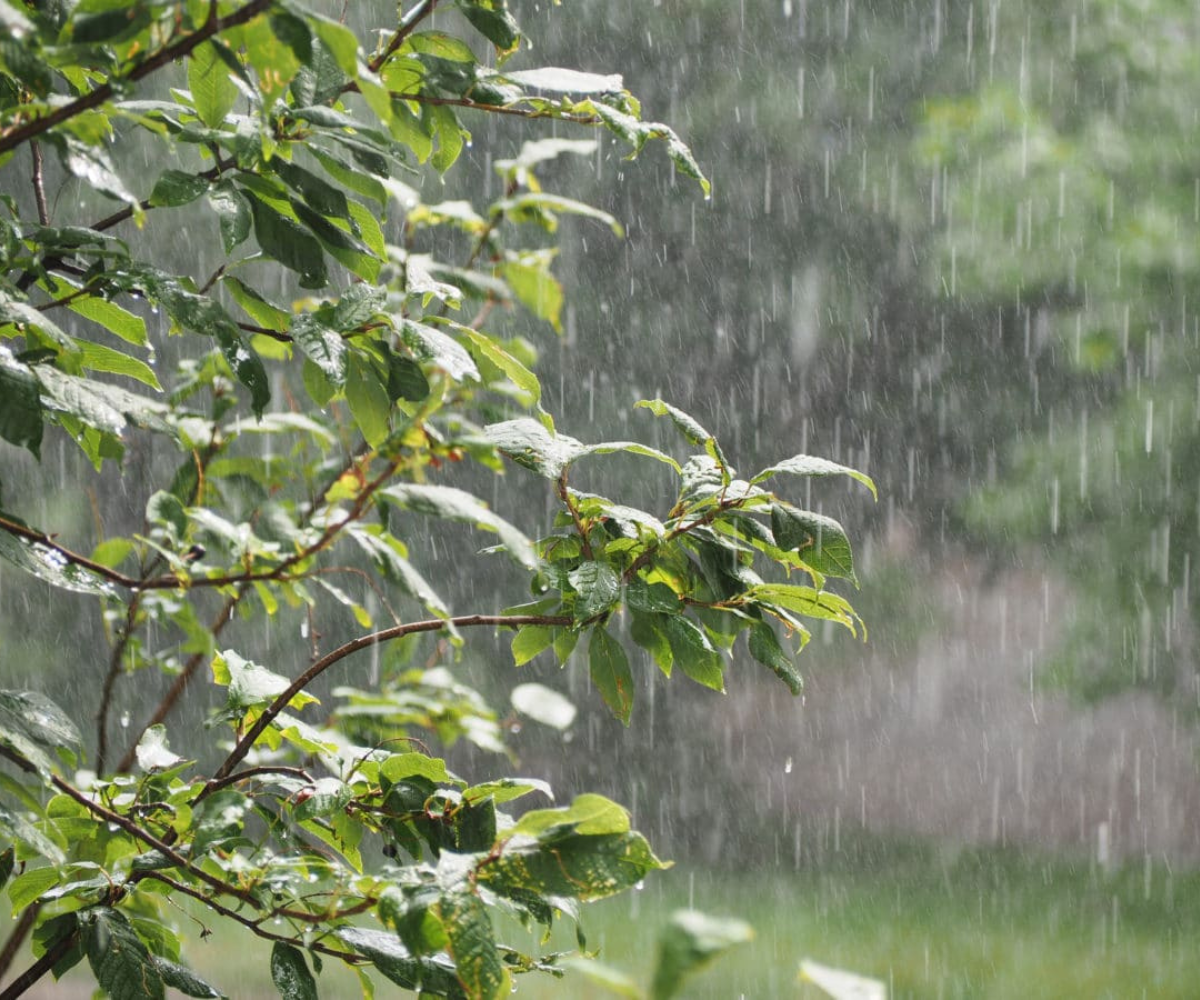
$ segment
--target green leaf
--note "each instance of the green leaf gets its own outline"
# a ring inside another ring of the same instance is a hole
[[[229,181],[219,181],[208,193],[208,204],[217,215],[223,247],[227,255],[250,235],[252,216],[251,201]]]
[[[143,734],[136,747],[136,757],[138,765],[143,771],[159,771],[172,768],[184,759],[170,751],[165,728],[161,723],[148,728]]]
[[[834,621],[842,625],[856,635],[856,623],[861,624],[849,602],[837,595],[827,591],[818,591],[811,587],[776,584],[761,584],[750,588],[742,596],[744,600],[769,605],[776,605],[789,611],[813,618]]]
[[[227,649],[215,655],[211,664],[215,682],[228,687],[228,706],[234,710],[268,705],[291,685],[290,680],[242,657],[232,650]],[[309,704],[317,703],[317,698],[302,691],[294,695],[289,703],[289,707],[299,709]]]
[[[552,645],[559,630],[548,626],[529,625],[521,627],[513,638],[511,646],[515,666],[523,666]]]
[[[22,539],[0,530],[0,556],[35,577],[60,589],[80,593],[112,598],[117,596],[117,592],[111,583],[88,569],[65,561],[59,552],[41,544]]]
[[[40,456],[44,416],[37,382],[29,368],[15,360],[7,348],[0,346],[0,437],[19,447],[26,447],[36,456]]]
[[[602,624],[593,627],[589,648],[589,672],[593,682],[613,715],[628,727],[634,698],[633,680],[625,652],[618,641],[609,636]]]
[[[538,378],[516,358],[497,344],[495,340],[485,334],[465,326],[457,327],[481,355],[501,370],[518,388],[528,395],[530,405],[540,404],[542,390]]]
[[[498,858],[476,868],[476,880],[500,892],[517,895],[535,892],[545,896],[556,896],[585,901],[607,898],[635,886],[649,873],[669,866],[655,857],[644,838],[638,833],[587,835],[562,831],[545,843],[515,838],[508,841]]]
[[[769,668],[786,684],[793,695],[799,695],[803,688],[803,678],[788,655],[779,642],[771,625],[761,622],[751,626],[748,635],[748,645],[750,653],[756,660]]]
[[[391,399],[384,384],[372,365],[359,353],[351,353],[345,380],[345,395],[355,422],[367,443],[373,448],[380,446],[387,438],[390,432]]]
[[[230,77],[229,68],[216,50],[213,41],[206,41],[194,49],[188,58],[188,82],[197,113],[203,123],[210,128],[219,128],[239,97],[239,89]]]
[[[564,301],[563,288],[550,272],[543,254],[524,254],[520,258],[505,261],[501,267],[501,273],[519,302],[538,318],[550,323],[556,332],[562,333],[560,316]]]
[[[452,1000],[466,1000],[467,996],[457,979],[453,962],[441,955],[428,958],[414,956],[400,941],[394,933],[357,927],[342,926],[335,931],[337,937],[371,960],[378,971],[391,981],[407,990],[422,990],[432,995],[448,997]]]
[[[165,985],[190,997],[201,998],[224,998],[223,994],[201,978],[191,969],[159,956],[153,956],[152,961],[155,968],[161,977]]]
[[[659,939],[659,955],[651,989],[652,1000],[669,1000],[681,991],[686,977],[709,963],[731,947],[751,941],[754,936],[753,929],[743,921],[730,918],[715,918],[693,910],[681,910],[674,913]]]
[[[458,782],[447,769],[443,759],[430,757],[426,753],[414,752],[392,754],[380,764],[380,776],[393,784],[414,777],[420,777],[437,784],[449,784]]]
[[[724,692],[723,663],[720,653],[715,650],[702,630],[687,618],[677,614],[660,616],[661,627],[670,644],[674,661],[687,676],[698,683],[718,692]]]
[[[504,1000],[511,991],[510,976],[497,950],[491,922],[483,902],[472,892],[455,891],[442,894],[436,906],[436,912],[441,921],[448,940],[447,950],[454,961],[458,979],[468,996],[475,1000]]]
[[[590,455],[623,452],[655,459],[679,471],[679,466],[671,457],[656,449],[633,442],[621,441],[587,445],[567,435],[555,432],[538,421],[526,417],[487,425],[479,437],[519,464],[550,479],[558,479],[565,468],[580,458]]]
[[[75,763],[82,751],[82,740],[71,718],[55,703],[45,695],[36,691],[0,690],[0,743],[28,761],[46,778],[58,768],[58,757]]]
[[[435,126],[435,131],[438,138],[438,148],[430,158],[430,162],[439,172],[444,174],[458,158],[464,146],[464,135],[453,109],[443,105],[435,105],[426,107]]]
[[[629,833],[630,829],[630,815],[622,806],[603,796],[593,793],[584,793],[577,796],[569,806],[530,811],[524,814],[513,829],[514,833],[537,837],[568,830],[579,835],[592,836]]]
[[[16,876],[8,885],[8,893],[12,907],[13,917],[31,903],[40,898],[47,891],[58,884],[59,878],[57,868],[53,866],[30,869]]]
[[[102,908],[88,911],[89,918],[84,925],[87,956],[98,984],[114,1000],[162,1000],[165,995],[164,982],[148,950],[121,912]]]
[[[153,369],[145,363],[124,353],[90,341],[79,341],[81,364],[84,369],[121,375],[138,381],[158,391],[162,388]]]
[[[495,781],[469,787],[463,790],[463,799],[471,804],[489,800],[498,805],[514,800],[532,792],[540,792],[553,802],[554,797],[549,784],[538,779],[526,778],[503,778]]]
[[[810,477],[822,477],[834,475],[843,475],[851,477],[866,486],[877,500],[877,489],[872,479],[864,473],[817,456],[799,455],[776,464],[759,473],[750,481],[753,486],[779,474],[786,474]]]
[[[511,703],[518,712],[538,722],[559,730],[564,730],[570,727],[576,717],[577,711],[574,704],[558,692],[537,683],[525,683],[514,688],[510,696]]]
[[[65,854],[59,846],[22,814],[11,812],[0,804],[0,831],[10,843],[17,842],[49,861],[54,865],[61,865],[65,859]],[[17,899],[10,896],[15,909],[17,905]],[[1,887],[7,875],[0,879]]]
[[[631,637],[641,647],[647,651],[665,676],[670,677],[674,661],[674,655],[668,638],[661,626],[662,615],[643,613],[633,609],[632,616]]]
[[[295,221],[285,216],[255,195],[248,195],[254,222],[254,231],[260,247],[264,253],[298,274],[301,288],[324,289],[329,283],[322,245],[308,230]]]
[[[285,92],[301,65],[290,42],[291,36],[290,31],[281,32],[289,38],[287,42],[275,32],[282,25],[278,17],[253,19],[242,29],[248,61],[255,71],[258,86],[268,107]]]
[[[339,334],[322,323],[311,313],[304,313],[293,319],[289,331],[298,347],[321,371],[333,386],[340,389],[346,384],[348,365],[346,343]]]
[[[233,276],[223,275],[222,283],[229,291],[233,299],[255,323],[266,328],[280,332],[288,332],[292,318],[290,314],[269,300],[261,293]]]
[[[405,43],[415,52],[432,55],[448,60],[469,63],[476,63],[476,57],[468,45],[460,39],[442,32],[428,31],[412,33]]]
[[[771,509],[771,524],[773,536],[778,547],[785,550],[795,550],[806,564],[823,575],[843,578],[859,584],[854,570],[851,546],[843,528],[835,519],[777,502]]]
[[[617,603],[621,595],[621,579],[617,572],[606,563],[593,561],[583,563],[567,575],[571,585],[577,592],[574,614],[576,621],[586,621],[609,610]]]
[[[520,29],[508,9],[505,0],[458,0],[458,8],[475,29],[492,43],[502,58],[515,51],[520,41]]]
[[[318,1000],[319,995],[315,981],[300,950],[283,942],[276,942],[272,949],[270,963],[272,981],[283,1000]]]
[[[450,378],[456,381],[467,379],[480,380],[480,373],[469,353],[455,340],[439,330],[427,325],[405,319],[401,325],[401,335],[405,343],[418,358],[445,372]]]
[[[175,207],[187,204],[196,200],[208,191],[211,183],[208,178],[175,169],[168,169],[161,174],[156,182],[149,199],[152,205],[164,207]]]
[[[537,566],[537,558],[532,544],[526,536],[508,522],[491,511],[481,500],[457,488],[422,484],[400,484],[380,491],[377,495],[382,499],[393,503],[400,507],[443,519],[466,522],[498,534],[508,553],[525,567],[531,569]]]
[[[89,295],[72,300],[67,306],[71,311],[101,325],[119,338],[137,346],[147,346],[146,324],[142,318],[105,299]],[[73,287],[60,282],[60,287],[67,289]]]

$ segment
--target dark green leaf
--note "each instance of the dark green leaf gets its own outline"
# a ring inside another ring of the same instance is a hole
[[[466,1000],[467,996],[458,981],[452,961],[440,955],[427,958],[414,956],[393,933],[357,927],[341,927],[335,932],[339,938],[372,961],[381,974],[404,989],[413,990],[421,989],[432,995],[448,997],[454,1000]]]
[[[585,621],[609,610],[621,597],[621,579],[615,570],[604,562],[585,562],[569,574],[570,583],[577,593],[574,614],[577,621]]]
[[[390,416],[392,401],[382,380],[372,364],[362,355],[354,353],[349,356],[348,368],[345,383],[345,395],[355,422],[370,447],[378,447],[386,440],[390,432]]]
[[[208,194],[208,202],[218,218],[223,247],[227,254],[248,237],[251,229],[252,215],[250,202],[230,181],[220,181]]]
[[[160,175],[150,196],[150,203],[156,206],[173,207],[184,205],[196,200],[208,191],[210,182],[207,178],[175,169],[168,169]]]
[[[148,950],[120,911],[102,908],[88,911],[89,918],[84,926],[88,959],[100,987],[114,1000],[162,1000],[165,995],[164,982]]]
[[[77,760],[82,748],[81,738],[73,722],[60,707],[39,691],[2,690],[0,694],[0,742],[33,765],[45,777],[58,769],[58,757],[62,757],[73,762]]]
[[[502,56],[514,51],[520,42],[520,29],[508,9],[505,0],[459,0],[458,7],[472,26],[491,42]]]
[[[29,368],[15,360],[7,348],[0,346],[0,437],[19,447],[26,447],[37,457],[40,452],[44,416],[37,382]]]
[[[772,627],[765,623],[757,623],[750,627],[748,635],[748,645],[750,653],[755,659],[769,668],[787,685],[793,695],[799,695],[803,688],[803,678],[788,655],[779,642]]]
[[[589,648],[589,672],[593,682],[612,713],[628,727],[634,698],[633,679],[625,652],[618,641],[609,636],[602,624],[593,627]]]
[[[201,998],[221,998],[225,995],[200,978],[193,970],[161,957],[155,956],[152,960],[155,968],[161,977],[165,985],[190,997]]]
[[[679,666],[690,679],[719,692],[724,692],[723,663],[720,653],[715,650],[702,630],[691,621],[681,615],[664,615],[658,620],[670,644],[675,664]]]
[[[311,313],[302,313],[293,320],[289,331],[298,347],[321,371],[332,386],[339,389],[345,385],[347,376],[347,351],[345,342],[339,334],[322,323]]]
[[[813,512],[798,509],[786,504],[776,503],[771,508],[771,526],[775,541],[780,549],[795,550],[806,564],[823,575],[843,578],[857,584],[850,544],[842,526],[835,520]]]
[[[318,993],[315,981],[300,950],[283,942],[276,942],[272,949],[270,964],[272,980],[283,1000],[318,1000]]]
[[[254,195],[249,195],[256,237],[263,252],[299,274],[301,287],[318,289],[328,286],[328,276],[321,244],[310,232],[295,221],[283,215]]]

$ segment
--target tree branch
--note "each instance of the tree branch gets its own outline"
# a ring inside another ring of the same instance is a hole
[[[288,705],[294,696],[303,690],[327,669],[354,653],[366,648],[412,634],[441,630],[447,626],[470,627],[490,625],[498,627],[517,627],[527,625],[544,625],[566,627],[576,623],[568,616],[523,615],[470,615],[440,619],[430,619],[396,626],[360,637],[345,643],[313,664],[291,683],[287,689],[275,698],[238,742],[210,781],[200,793],[195,802],[203,800],[245,757],[259,736]]]
[[[48,114],[31,120],[0,135],[0,154],[7,152],[67,121],[110,100],[120,86],[138,81],[167,65],[187,55],[210,38],[231,27],[246,23],[272,6],[275,0],[251,0],[245,6],[225,17],[211,17],[197,30],[162,49],[116,81],[110,81]]]
[[[32,180],[39,221],[43,226],[47,226],[51,223],[45,191],[43,169],[43,158],[40,144],[35,141],[31,143],[32,165]]]

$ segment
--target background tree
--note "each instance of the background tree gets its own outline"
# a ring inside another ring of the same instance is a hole
[[[284,1],[119,4],[88,0],[77,5],[0,3],[0,152],[5,212],[0,232],[0,438],[35,455],[70,440],[102,478],[126,471],[124,489],[96,493],[92,523],[54,521],[59,498],[31,495],[6,455],[0,553],[62,601],[98,598],[107,650],[68,671],[96,715],[88,738],[44,688],[0,692],[1,826],[10,838],[0,869],[19,919],[0,960],[3,973],[28,934],[38,959],[3,992],[9,998],[87,958],[101,988],[117,998],[221,994],[184,966],[168,903],[185,896],[272,944],[271,975],[285,997],[312,996],[323,955],[388,980],[438,996],[503,997],[517,973],[562,971],[562,956],[504,944],[497,917],[544,926],[663,867],[620,807],[596,794],[513,817],[504,804],[549,789],[536,779],[463,780],[415,734],[503,751],[503,721],[444,665],[472,628],[511,629],[514,661],[577,655],[612,714],[629,723],[635,682],[618,626],[661,668],[722,691],[727,650],[744,634],[749,654],[797,691],[800,680],[785,646],[803,647],[809,618],[860,628],[855,611],[825,581],[856,578],[849,543],[837,522],[774,493],[777,476],[869,478],[835,462],[800,454],[740,478],[713,434],[661,398],[640,405],[678,428],[690,457],[624,440],[588,444],[556,431],[524,337],[500,337],[491,324],[516,303],[557,329],[564,309],[548,238],[562,217],[575,214],[621,231],[614,216],[543,187],[560,158],[593,155],[595,142],[548,136],[494,161],[495,196],[485,208],[426,197],[421,178],[448,170],[471,140],[467,115],[495,115],[609,129],[634,155],[653,139],[708,192],[692,154],[669,127],[647,120],[620,77],[547,67],[519,68],[520,28],[502,0],[458,0],[434,26],[435,0],[418,0],[384,30]],[[503,609],[457,613],[415,564],[436,554],[429,519],[489,532],[535,598]],[[606,453],[660,464],[674,482],[656,513],[577,487],[576,465]],[[741,924],[681,917],[664,937],[652,995],[671,996],[685,973],[747,932]],[[511,463],[542,477],[553,523],[533,541],[506,516],[495,478]],[[216,694],[207,723],[226,729],[230,743],[201,742],[191,758],[170,750],[165,723],[210,670]],[[569,723],[570,706],[546,687],[523,685],[514,709],[551,724]],[[328,685],[357,652],[370,654],[364,685]],[[145,238],[165,225],[180,238],[174,252],[151,257]],[[129,676],[158,703],[137,699],[113,722]]]

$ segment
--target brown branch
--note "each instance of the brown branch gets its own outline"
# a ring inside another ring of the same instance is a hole
[[[4,977],[11,966],[24,942],[33,928],[41,909],[40,901],[34,901],[25,908],[11,930],[9,935],[0,951],[0,978]]]
[[[210,781],[200,793],[193,805],[209,795],[215,783],[226,777],[245,757],[261,734],[288,705],[294,696],[302,691],[327,669],[354,653],[366,648],[412,634],[442,630],[448,626],[467,627],[491,625],[499,627],[515,627],[530,625],[571,626],[575,620],[565,616],[514,615],[471,615],[440,619],[431,619],[396,626],[360,637],[345,643],[313,664],[291,683],[287,689],[275,698],[238,742]]]
[[[174,891],[181,893],[201,902],[221,915],[241,924],[259,937],[269,940],[295,944],[296,940],[292,937],[273,933],[262,929],[260,922],[246,917],[187,885],[155,871],[140,873],[142,878],[155,880],[170,887]],[[367,960],[359,954],[346,952],[315,942],[304,946],[342,960],[350,964],[360,964]]]
[[[190,863],[185,857],[174,850],[171,844],[139,826],[125,816],[98,803],[63,779],[56,775],[51,780],[55,787],[82,805],[96,817],[119,827],[136,839],[141,841],[162,854],[175,866],[187,872],[216,891],[236,898],[257,910],[262,909],[262,905],[251,892],[229,884]]]
[[[45,192],[43,168],[43,158],[40,144],[34,140],[31,144],[32,164],[32,180],[39,221],[44,226],[48,226],[50,222],[50,216]]]
[[[117,80],[104,83],[88,93],[49,113],[0,134],[0,154],[7,152],[65,122],[110,100],[121,87],[141,79],[189,54],[197,47],[224,30],[246,23],[272,6],[275,0],[251,0],[245,6],[224,17],[211,16],[199,29],[160,50]]]
[[[132,637],[141,603],[142,593],[134,594],[128,605],[124,626],[113,647],[103,684],[101,698],[96,717],[97,735],[97,747],[95,769],[98,774],[103,774],[107,758],[108,748],[108,715],[125,652]]]
[[[39,959],[12,982],[0,995],[0,1000],[13,1000],[21,995],[49,972],[75,945],[78,933],[78,930],[61,938]]]
[[[263,775],[272,774],[278,774],[298,778],[311,783],[314,779],[302,768],[279,765],[263,765],[248,768],[229,775],[215,783],[214,791],[223,787]]]

